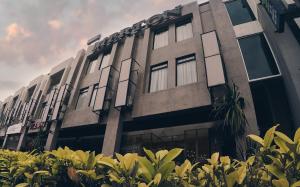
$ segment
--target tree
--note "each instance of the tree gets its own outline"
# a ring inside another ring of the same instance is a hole
[[[213,114],[215,119],[222,119],[223,121],[219,127],[222,131],[225,138],[226,136],[227,143],[232,144],[228,146],[232,146],[235,147],[235,153],[232,155],[244,160],[246,159],[245,150],[245,133],[246,127],[248,123],[245,115],[243,110],[245,107],[245,99],[241,96],[237,86],[234,83],[233,86],[225,85],[225,94],[221,97],[215,98],[213,105]]]

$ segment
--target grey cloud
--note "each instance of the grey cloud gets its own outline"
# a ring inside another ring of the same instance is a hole
[[[14,0],[1,0],[0,11],[0,63],[2,71],[27,66],[35,70],[42,69],[50,69],[53,65],[58,63],[71,56],[75,55],[82,45],[82,40],[88,39],[96,34],[100,33],[104,36],[111,34],[131,25],[140,20],[145,19],[157,13],[160,13],[166,9],[170,9],[179,4],[184,4],[193,0],[138,0],[61,0],[28,0],[24,1]],[[21,38],[11,41],[5,41],[5,28],[11,23],[16,23],[31,33],[30,37]],[[24,71],[16,76],[6,77],[0,76],[0,80],[21,80],[21,76],[27,77],[26,80],[35,78],[31,72]],[[56,29],[51,28],[48,23],[51,20],[59,20],[62,24],[60,28]],[[0,90],[9,89],[8,85],[0,84]],[[29,82],[21,82],[21,85],[27,85]]]

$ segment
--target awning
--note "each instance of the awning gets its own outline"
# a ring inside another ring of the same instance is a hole
[[[22,123],[17,123],[19,124],[16,124],[9,126],[6,133],[7,135],[12,134],[16,134],[21,133],[22,127]]]

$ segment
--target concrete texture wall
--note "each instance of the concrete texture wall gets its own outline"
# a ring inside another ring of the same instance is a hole
[[[279,65],[286,90],[288,97],[290,107],[293,115],[294,127],[299,129],[300,125],[300,118],[299,114],[300,108],[300,54],[300,46],[289,27],[285,22],[284,30],[285,31],[281,33],[275,32],[275,28],[273,23],[271,19],[264,8],[260,5],[258,5],[258,19],[262,26],[269,42],[276,57]]]
[[[240,51],[233,27],[230,20],[228,13],[224,4],[221,0],[210,0],[210,5],[214,19],[219,40],[221,53],[223,58],[229,85],[233,83],[237,85],[241,94],[241,96],[245,98],[246,103],[246,107],[244,111],[249,124],[247,134],[252,133],[258,134],[258,130],[257,123],[253,101],[251,92],[247,77],[247,74],[243,62],[242,55]]]

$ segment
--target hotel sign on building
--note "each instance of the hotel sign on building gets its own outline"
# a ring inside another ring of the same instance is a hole
[[[175,9],[165,11],[161,14],[157,14],[145,20],[140,21],[134,24],[130,27],[128,27],[105,38],[99,42],[98,41],[95,45],[94,51],[97,51],[96,50],[100,52],[107,46],[107,47],[112,45],[113,44],[118,42],[129,36],[134,36],[132,35],[138,34],[142,32],[146,29],[169,21],[177,18],[181,16],[181,14],[182,6],[180,5],[174,8]],[[95,41],[95,37],[94,37],[88,41],[87,44],[89,45]]]

